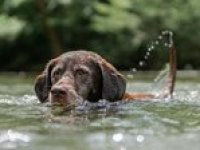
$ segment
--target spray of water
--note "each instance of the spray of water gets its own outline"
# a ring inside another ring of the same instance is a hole
[[[166,31],[162,31],[155,40],[150,43],[146,49],[146,51],[142,59],[140,61],[139,59],[138,65],[137,67],[132,69],[133,74],[134,73],[137,72],[138,69],[136,68],[141,68],[145,67],[145,66],[149,60],[150,56],[151,56],[153,51],[154,51],[159,47],[165,47],[161,50],[169,50],[173,45],[173,32],[172,32],[168,30],[164,30]],[[165,66],[162,69],[155,78],[154,80],[154,84],[152,85],[156,91],[157,88],[158,89],[162,88],[162,87],[166,82],[169,71],[169,66],[168,62],[162,66]]]
[[[146,65],[149,59],[152,54],[153,51],[159,46],[163,46],[167,48],[170,48],[173,44],[173,32],[166,30],[167,31],[162,31],[160,35],[153,41],[151,43],[147,48],[145,53],[143,59],[141,59],[138,63],[138,67],[142,68],[143,67]],[[134,71],[138,69],[134,68],[133,71],[134,69]]]

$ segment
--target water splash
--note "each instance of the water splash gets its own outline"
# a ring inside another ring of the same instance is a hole
[[[166,64],[165,66],[159,73],[154,80],[155,85],[157,83],[163,82],[162,81],[167,77],[169,70],[169,64]]]
[[[164,47],[168,49],[168,48],[172,47],[173,43],[173,32],[168,30],[164,30],[166,31],[162,31],[155,40],[150,43],[151,44],[147,46],[146,51],[144,55],[143,59],[142,59],[138,61],[138,65],[137,67],[132,69],[132,72],[135,73],[135,70],[139,70],[136,68],[141,68],[145,67],[148,63],[147,63],[149,60],[150,56],[151,56],[153,51],[155,51],[155,49],[159,46]]]

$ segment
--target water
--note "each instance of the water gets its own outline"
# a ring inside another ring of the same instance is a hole
[[[99,150],[108,150],[112,149],[121,150],[139,149],[140,150],[153,150],[157,149],[168,150],[186,150],[190,149],[195,150],[199,150],[200,146],[200,83],[188,80],[178,81],[174,99],[170,101],[168,100],[162,100],[143,102],[119,103],[109,104],[105,102],[101,102],[98,107],[90,105],[84,106],[78,110],[69,112],[64,116],[52,116],[47,106],[38,103],[33,91],[33,80],[28,78],[4,75],[6,76],[0,76],[0,150],[12,149],[25,150],[49,150],[53,149],[60,150],[69,150],[73,149],[88,150],[92,149]],[[147,80],[137,80],[128,84],[128,91],[143,91],[152,89],[152,85]]]
[[[165,51],[172,47],[174,44],[173,36],[173,32],[171,31],[166,30],[162,31],[158,36],[157,39],[154,40],[147,46],[146,51],[144,55],[143,59],[139,60],[137,68],[140,68],[141,69],[147,64],[149,60],[148,60],[150,56],[151,56],[153,51],[155,51],[159,46],[159,50],[165,50]],[[133,68],[133,72],[136,69],[136,68]]]

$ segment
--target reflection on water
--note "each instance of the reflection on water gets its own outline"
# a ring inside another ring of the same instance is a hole
[[[0,134],[0,142],[1,148],[8,149],[16,149],[19,145],[23,145],[26,146],[26,142],[27,143],[31,141],[31,138],[27,135],[17,132],[14,131],[9,129],[7,132]]]
[[[58,150],[71,149],[77,149],[86,150],[93,149],[97,150],[108,149],[124,150],[133,149],[151,150],[160,149],[164,150],[175,149],[189,150],[188,149],[198,150],[200,146],[199,139],[200,141],[200,84],[193,82],[178,82],[174,99],[169,101],[165,100],[159,100],[144,102],[137,102],[123,103],[125,102],[109,103],[103,100],[97,104],[93,104],[85,102],[82,106],[77,107],[75,110],[68,112],[63,116],[53,116],[51,113],[50,108],[45,105],[38,103],[37,99],[34,94],[32,83],[26,83],[17,83],[9,84],[5,83],[0,85],[0,149],[9,149],[30,150],[34,149],[41,150],[47,150],[54,149]],[[152,85],[149,83],[137,81],[139,82],[131,83],[127,86],[129,91],[144,91],[152,89]]]

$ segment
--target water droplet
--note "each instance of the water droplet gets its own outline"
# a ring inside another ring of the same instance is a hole
[[[169,31],[169,35],[172,36],[173,36],[173,32]]]
[[[113,141],[117,142],[121,142],[122,141],[124,137],[122,133],[118,133],[114,134],[112,138],[113,140]]]
[[[159,45],[159,41],[157,39],[155,42],[156,45]]]
[[[140,68],[141,67],[145,65],[145,62],[144,61],[140,61],[139,64]]]
[[[144,58],[145,59],[147,60],[148,58],[147,54]]]
[[[151,49],[153,50],[155,48],[152,44]]]
[[[149,52],[152,51],[151,47],[149,47],[148,50]]]
[[[149,56],[150,54],[150,52],[146,52],[146,55]]]
[[[167,31],[162,31],[161,33],[162,35],[166,35],[167,33]]]
[[[137,69],[136,68],[132,68],[132,72],[137,72]]]
[[[169,47],[169,44],[168,43],[164,43],[164,46]]]
[[[164,38],[160,35],[161,36],[158,36],[159,41],[160,40]]]
[[[144,140],[144,136],[142,135],[138,135],[137,138],[137,142],[142,143]]]

